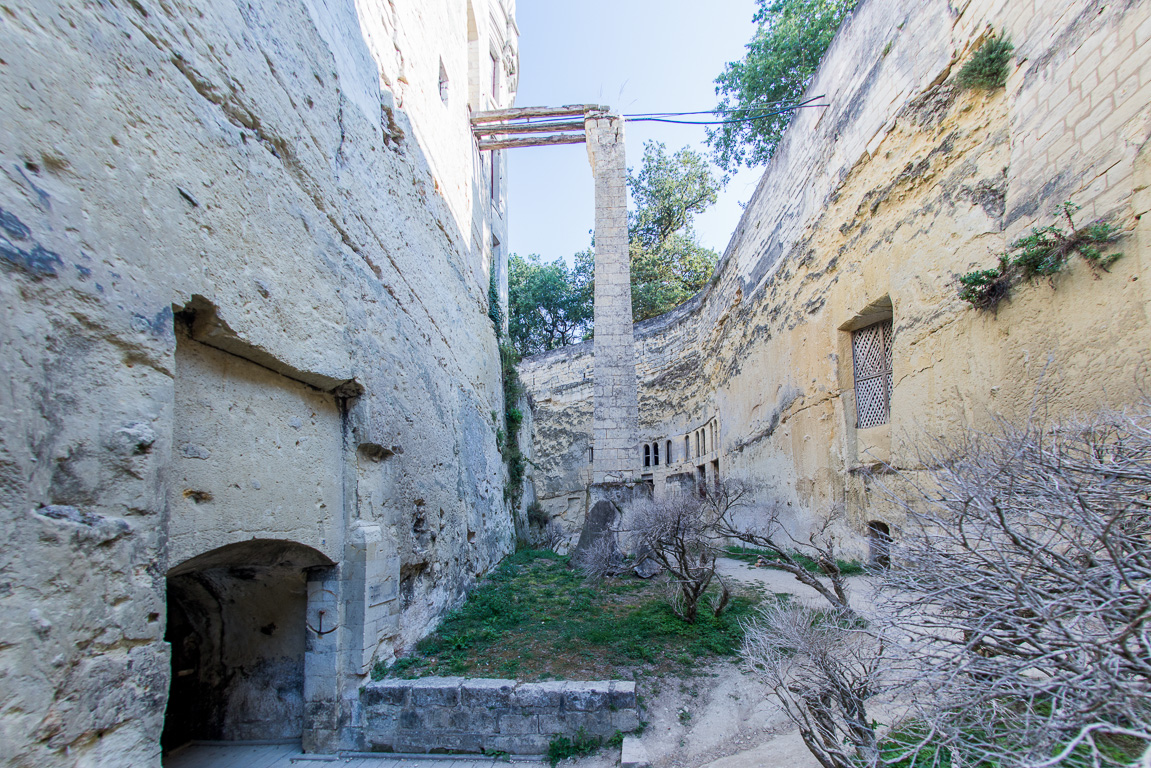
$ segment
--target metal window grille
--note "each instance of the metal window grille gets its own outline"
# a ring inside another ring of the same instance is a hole
[[[854,365],[854,380],[858,428],[866,428],[888,423],[890,419],[890,402],[892,391],[892,320],[889,319],[855,331],[852,336]]]

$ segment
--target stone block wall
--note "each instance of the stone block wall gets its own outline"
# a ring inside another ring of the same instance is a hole
[[[288,0],[103,3],[33,0],[6,9],[0,40],[0,315],[0,530],[8,544],[0,558],[0,765],[159,767],[168,701],[202,703],[210,682],[215,695],[194,719],[203,729],[168,738],[303,737],[309,750],[337,750],[350,705],[372,664],[416,641],[514,546],[514,528],[502,493],[506,474],[490,413],[503,411],[497,339],[487,310],[493,239],[504,231],[468,121],[469,4],[480,21],[475,43],[515,65],[513,5],[499,0],[335,3]],[[204,589],[183,614],[172,598],[176,570],[210,555],[203,572],[283,574],[280,553],[291,553],[292,574],[246,586],[229,577],[223,608]],[[292,661],[284,708],[244,719],[272,684],[214,672],[233,656],[201,627],[232,626],[223,645],[245,649],[244,663],[273,669]],[[276,621],[229,607],[238,589],[254,603],[263,584],[297,590]],[[505,71],[494,105],[510,106],[514,88]],[[440,92],[441,61],[452,85]],[[188,695],[168,694],[196,681]]]
[[[557,681],[525,683],[509,679],[470,679],[454,677],[433,677],[413,680],[383,680],[366,684],[359,695],[362,709],[358,740],[365,751],[412,753],[476,753],[486,750],[526,755],[546,753],[550,742],[558,736],[574,737],[579,730],[606,739],[618,731],[629,734],[640,726],[634,682],[622,681]]]
[[[750,478],[787,509],[797,530],[838,507],[847,510],[851,532],[841,540],[864,557],[868,522],[900,523],[866,468],[880,461],[914,473],[923,439],[1026,415],[1038,390],[1050,399],[1044,410],[1051,418],[1137,403],[1151,369],[1150,276],[1151,138],[1151,9],[1146,3],[1047,2],[1043,0],[864,0],[837,34],[809,90],[831,106],[798,113],[766,169],[708,288],[682,307],[634,327],[639,404],[638,443],[672,440],[717,420],[716,452],[698,457],[710,476]],[[536,407],[537,493],[545,509],[574,527],[583,522],[568,509],[580,491],[578,446],[590,433],[593,392],[586,375],[588,350],[582,345],[524,360],[520,371]],[[1106,218],[1125,232],[1113,250],[1124,254],[1107,272],[1095,272],[1077,256],[1056,279],[1021,286],[995,313],[978,312],[958,298],[957,276],[992,266],[1015,239],[1038,226],[1060,223],[1053,209],[1067,199],[1081,205],[1077,225]],[[851,333],[885,312],[893,323],[890,423],[857,429]],[[988,91],[957,88],[956,74],[992,31],[1008,34],[1016,49],[1005,87]],[[656,486],[675,484],[674,474],[656,472]]]

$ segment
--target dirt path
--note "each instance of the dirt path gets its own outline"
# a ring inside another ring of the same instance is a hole
[[[819,768],[819,764],[807,750],[797,731],[762,683],[732,662],[711,664],[697,676],[685,678],[669,677],[643,680],[638,683],[649,724],[641,738],[654,768]],[[816,591],[797,582],[792,576],[780,570],[752,567],[741,561],[726,558],[719,560],[719,574],[730,583],[759,586],[772,593],[787,593],[807,602],[823,600]],[[619,755],[607,751],[569,764],[574,768],[606,768],[614,764]],[[853,599],[867,601],[870,597],[870,581],[864,577],[853,577],[849,582]]]

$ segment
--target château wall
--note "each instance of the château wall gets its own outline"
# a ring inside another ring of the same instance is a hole
[[[337,749],[369,669],[411,645],[515,544],[492,413],[503,413],[497,341],[488,312],[489,275],[505,283],[503,181],[477,151],[468,123],[469,110],[510,106],[515,95],[516,32],[512,0],[112,2],[31,2],[5,6],[0,42],[0,489],[0,763],[16,766],[158,766],[164,739],[302,736],[309,751]],[[177,725],[190,731],[164,730],[169,691],[179,686]]]
[[[865,0],[840,30],[810,88],[830,107],[798,113],[759,184],[708,288],[680,308],[635,326],[641,443],[660,444],[661,465],[644,468],[659,494],[699,475],[748,478],[792,510],[795,527],[842,507],[855,534],[847,546],[863,557],[868,522],[897,524],[868,470],[880,462],[914,472],[925,436],[948,436],[964,425],[987,426],[993,416],[1024,417],[1041,390],[1047,416],[1125,406],[1144,397],[1150,344],[1147,210],[1151,177],[1151,9],[1144,4],[991,0],[912,2]],[[583,344],[526,359],[520,369],[535,406],[536,493],[548,513],[576,532],[590,429],[590,345]],[[995,313],[979,313],[957,297],[957,276],[993,265],[1010,243],[1034,227],[1058,223],[1053,208],[1067,199],[1081,206],[1076,223],[1108,218],[1125,231],[1113,250],[1124,254],[1106,273],[1073,258],[1067,273],[1022,287]],[[886,425],[857,429],[851,332],[885,317],[893,321],[891,416]],[[960,91],[954,76],[991,30],[1005,32],[1017,48],[1005,89]]]

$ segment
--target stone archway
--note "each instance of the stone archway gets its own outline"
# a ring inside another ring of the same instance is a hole
[[[315,549],[292,541],[258,539],[224,546],[192,558],[171,569],[167,575],[168,625],[166,639],[171,645],[172,673],[161,745],[167,750],[194,740],[276,740],[301,738],[308,728],[305,703],[305,676],[325,666],[312,659],[336,625],[335,597],[319,586],[333,571],[333,562]]]

